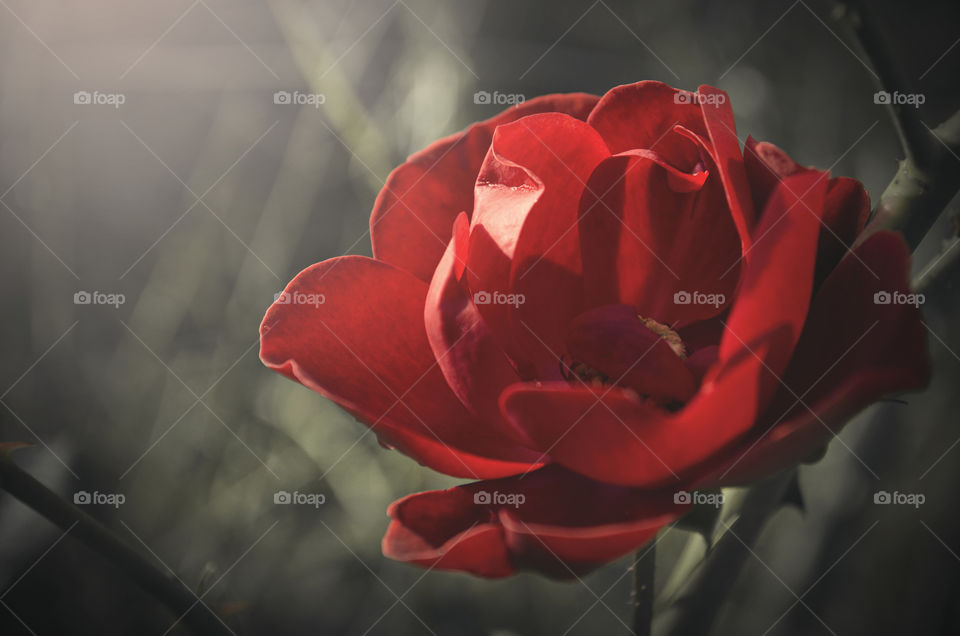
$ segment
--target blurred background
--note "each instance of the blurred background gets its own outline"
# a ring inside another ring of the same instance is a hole
[[[35,443],[15,456],[20,465],[69,500],[78,492],[123,494],[124,504],[85,507],[118,535],[230,614],[228,623],[237,634],[448,635],[629,634],[629,557],[569,584],[527,574],[498,582],[423,570],[386,560],[379,554],[388,503],[406,494],[456,483],[378,446],[373,436],[333,404],[264,368],[257,359],[257,326],[274,295],[303,267],[344,253],[369,254],[368,216],[383,179],[406,155],[503,107],[475,102],[477,91],[532,96],[563,91],[604,92],[615,85],[653,78],[687,89],[709,82],[730,92],[739,132],[779,144],[800,161],[861,179],[877,198],[902,157],[892,125],[875,102],[872,72],[839,38],[829,3],[800,0],[693,1],[177,0],[162,2],[0,0],[0,440]],[[821,463],[800,469],[808,511],[785,510],[774,516],[732,589],[713,634],[960,634],[960,522],[954,489],[960,475],[957,381],[960,376],[957,288],[943,285],[924,306],[936,374],[926,393],[872,406],[845,429],[842,444],[834,443]],[[10,497],[0,496],[0,634],[164,634],[174,618],[105,561]],[[925,98],[919,114],[932,128],[960,105],[960,4],[877,2],[874,13],[904,70]],[[327,502],[319,507],[274,505],[276,490],[323,493]],[[873,505],[879,489],[926,495],[922,507]],[[670,529],[659,544],[660,581],[687,534]],[[943,228],[934,231],[916,257],[918,270],[936,252]]]

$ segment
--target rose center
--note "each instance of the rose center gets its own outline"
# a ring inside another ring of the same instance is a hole
[[[639,361],[629,363],[628,368],[623,370],[611,370],[601,371],[586,363],[575,359],[569,360],[565,357],[561,357],[560,368],[563,378],[572,383],[582,383],[596,387],[603,387],[623,384],[620,376],[627,376],[635,364],[643,364]],[[687,356],[686,348],[677,332],[671,329],[666,325],[651,318],[645,318],[637,314],[637,318],[643,326],[664,341],[681,360],[686,360]],[[643,356],[644,352],[638,352],[637,356]]]
[[[638,314],[638,318],[645,327],[665,340],[672,350],[684,361],[687,357],[686,348],[677,332],[669,328],[669,327],[650,318],[644,318]]]

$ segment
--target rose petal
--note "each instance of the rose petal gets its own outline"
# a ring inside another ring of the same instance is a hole
[[[556,467],[546,467],[521,477],[473,483],[445,490],[415,494],[393,503],[387,511],[392,520],[383,541],[383,553],[390,558],[436,569],[464,571],[490,578],[508,576],[518,570],[535,570],[553,577],[567,579],[581,575],[646,543],[665,525],[684,513],[690,506],[674,503],[673,492],[636,490],[596,483]],[[523,502],[474,503],[481,493],[493,496],[523,496]]]
[[[450,237],[450,229],[457,214],[472,211],[474,183],[496,127],[534,113],[559,112],[584,120],[600,98],[588,94],[574,93],[539,97],[510,108],[488,120],[474,124],[465,130],[435,142],[425,149],[410,156],[407,161],[392,171],[377,198],[370,221],[374,257],[407,270],[428,283]]]
[[[699,158],[697,150],[673,130],[678,124],[705,136],[706,130],[701,113],[693,93],[676,89],[658,81],[642,81],[613,88],[604,95],[588,117],[587,122],[599,132],[612,153],[616,154],[635,149],[647,149],[657,152],[671,163],[684,169],[691,168]]]
[[[491,426],[495,426],[508,438],[516,437],[516,429],[506,423],[498,407],[498,398],[503,388],[519,380],[517,373],[481,316],[474,301],[464,289],[457,276],[458,263],[466,261],[465,249],[469,223],[466,214],[460,213],[455,223],[454,234],[436,270],[427,295],[424,310],[424,321],[429,342],[441,370],[449,386],[468,410]]]
[[[757,229],[752,250],[744,256],[747,262],[743,270],[741,286],[727,322],[719,353],[720,364],[750,350],[750,342],[774,333],[779,334],[779,339],[771,343],[768,355],[761,361],[767,372],[760,395],[763,401],[769,397],[792,354],[806,317],[812,292],[816,250],[827,185],[826,173],[807,171],[786,178],[777,184],[767,203]]]
[[[781,388],[756,429],[757,434],[714,460],[699,482],[707,485],[747,483],[804,460],[829,441],[848,420],[869,404],[890,393],[922,389],[928,381],[930,366],[926,335],[917,307],[907,304],[877,304],[873,297],[878,292],[909,294],[909,251],[901,235],[880,231],[855,249],[856,258],[849,254],[827,279],[812,302],[809,317],[795,355],[784,376],[785,388]]]
[[[748,250],[752,241],[753,229],[756,221],[752,197],[737,136],[732,108],[729,98],[725,92],[707,85],[701,85],[699,89],[701,111],[711,144],[711,151],[717,166],[724,188],[731,213],[741,238],[743,250]]]
[[[717,315],[733,296],[737,282],[736,273],[722,278],[718,275],[740,256],[740,243],[734,223],[727,213],[721,187],[703,187],[706,181],[720,185],[718,176],[709,178],[706,172],[691,174],[680,171],[650,151],[636,151],[605,159],[592,174],[580,203],[578,228],[583,261],[586,306],[620,303],[633,305],[641,315],[677,327]],[[683,302],[693,292],[704,298],[711,294],[715,302]]]
[[[492,303],[479,306],[481,314],[518,366],[533,365],[539,373],[556,373],[555,356],[542,347],[538,337],[556,352],[562,344],[563,316],[574,317],[580,304],[579,272],[580,264],[575,232],[563,232],[575,227],[577,203],[590,172],[609,152],[595,130],[578,120],[562,114],[543,114],[527,117],[497,129],[490,151],[478,178],[466,277],[473,293],[501,294],[514,293],[523,294],[523,303]],[[554,318],[550,325],[542,325],[539,319],[542,311],[551,311]],[[552,290],[547,296],[539,292],[546,289]]]
[[[560,382],[518,384],[507,388],[501,398],[501,406],[507,418],[558,464],[597,481],[634,487],[663,487],[680,482],[682,476],[748,430],[757,411],[759,378],[764,369],[744,356],[725,367],[723,374],[712,382],[704,384],[695,398],[682,411],[671,413],[639,398],[633,391],[612,387],[599,389]],[[754,347],[761,355],[765,352],[761,342]]]
[[[285,294],[295,300],[289,304],[275,303],[268,311],[261,326],[261,358],[265,364],[329,398],[371,426],[386,443],[400,448],[423,464],[460,476],[501,476],[524,471],[537,456],[479,426],[448,387],[429,347],[423,321],[423,309],[428,287],[411,274],[387,264],[363,257],[349,256],[322,262],[303,271],[286,287]],[[297,302],[297,294],[323,295],[323,303],[307,304]],[[471,455],[487,458],[478,462]]]
[[[642,395],[668,401],[686,401],[696,392],[695,378],[666,340],[643,325],[634,307],[625,305],[608,305],[591,310],[579,316],[571,325],[566,348],[573,361],[585,364],[602,373],[620,386],[630,388]]]
[[[809,169],[799,165],[783,150],[769,142],[758,142],[752,136],[748,136],[745,146],[744,157],[744,163],[754,200],[755,209],[762,210],[774,188],[782,179]]]
[[[817,258],[816,285],[820,284],[848,252],[865,225],[870,212],[870,202],[869,197],[861,183],[853,179],[840,177],[830,179],[824,207],[823,224],[820,235]]]
[[[826,183],[817,173],[794,175],[777,186],[759,223],[751,257],[744,269],[743,281],[721,341],[717,362],[707,373],[697,395],[679,412],[670,413],[617,388],[599,392],[562,383],[522,384],[506,388],[500,400],[506,417],[556,462],[593,479],[629,486],[661,485],[679,478],[749,431],[768,404],[793,350],[805,319],[812,287],[815,250]]]

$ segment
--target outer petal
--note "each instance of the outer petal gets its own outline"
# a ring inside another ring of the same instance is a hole
[[[531,336],[530,329],[557,353],[562,342],[565,315],[569,321],[576,314],[580,304],[579,252],[576,240],[576,206],[590,172],[609,153],[599,134],[587,125],[566,115],[543,114],[528,117],[498,128],[488,156],[478,177],[466,275],[472,292],[524,294],[524,301],[519,307],[500,303],[480,306],[481,313],[519,367],[532,362],[540,373],[557,372],[556,358]],[[532,313],[546,306],[554,309],[552,324],[542,325]]]
[[[830,180],[827,193],[818,249],[816,284],[820,284],[848,252],[865,225],[870,212],[870,200],[862,184],[854,179],[839,177]]]
[[[470,484],[445,490],[415,494],[395,502],[387,511],[392,521],[382,542],[385,556],[427,567],[464,571],[486,577],[503,577],[522,569],[531,569],[554,577],[566,579],[581,575],[646,543],[665,525],[684,513],[690,506],[674,503],[673,491],[644,491],[595,483],[557,467],[546,467],[525,476]],[[512,496],[514,503],[495,503],[492,498]],[[486,501],[481,493],[489,494],[491,503],[475,503]]]
[[[909,294],[909,250],[900,235],[882,231],[872,236],[855,249],[856,257],[847,256],[827,279],[812,302],[808,322],[783,381],[790,390],[782,387],[756,429],[756,434],[713,461],[699,482],[712,485],[746,483],[802,461],[831,440],[844,423],[869,404],[890,393],[921,389],[928,380],[930,366],[925,332],[917,307],[907,304],[876,304],[874,295],[879,292]],[[879,275],[879,281],[867,268]]]
[[[463,131],[435,142],[425,149],[409,157],[407,161],[391,172],[374,205],[370,223],[374,257],[409,271],[428,283],[448,241],[454,218],[462,211],[470,212],[473,208],[473,193],[474,183],[496,127],[534,113],[561,112],[582,120],[586,117],[600,98],[582,93],[542,96],[511,108],[486,121],[477,123]]]
[[[458,270],[466,260],[465,249],[469,222],[465,213],[460,213],[455,224],[454,234],[436,270],[427,295],[424,310],[424,321],[429,342],[441,370],[449,386],[468,410],[492,427],[496,426],[508,438],[516,438],[516,430],[505,422],[499,410],[498,399],[503,388],[519,380],[517,373],[481,316],[474,301],[458,279]]]
[[[853,179],[840,177],[830,179],[822,216],[822,225],[818,248],[816,280],[815,287],[819,285],[846,254],[864,226],[870,211],[869,198],[861,183]],[[745,153],[745,166],[757,209],[762,209],[777,184],[786,177],[815,170],[798,165],[785,151],[768,142],[759,142],[748,136]]]
[[[769,142],[757,142],[752,136],[748,136],[745,146],[744,159],[745,168],[752,192],[755,208],[761,210],[765,207],[766,203],[777,184],[784,178],[809,170],[798,164],[783,150]]]
[[[384,263],[361,257],[343,257],[316,264],[300,273],[284,290],[291,304],[275,303],[268,311],[261,326],[261,359],[269,367],[328,397],[371,426],[386,444],[393,445],[428,466],[460,476],[501,476],[525,470],[536,456],[480,426],[449,389],[429,347],[423,323],[423,308],[428,286],[410,274]],[[311,293],[316,303],[299,302],[310,299]]]
[[[811,171],[789,177],[778,183],[767,203],[743,272],[740,290],[729,317],[726,331],[720,343],[719,358],[721,363],[750,350],[751,342],[770,334],[779,334],[761,363],[768,372],[764,383],[767,387],[760,392],[761,400],[765,402],[790,358],[806,318],[812,293],[816,251],[827,183],[825,173]]]
[[[749,431],[767,405],[794,347],[805,319],[812,287],[814,260],[819,224],[816,212],[821,210],[826,183],[815,175],[796,175],[778,186],[763,215],[753,249],[754,254],[744,269],[743,281],[720,346],[717,363],[708,371],[698,393],[679,413],[669,413],[616,388],[597,394],[589,389],[560,384],[516,385],[505,391],[501,401],[505,414],[556,462],[593,479],[630,486],[660,485],[676,480]]]
[[[740,235],[744,251],[749,249],[756,220],[750,188],[746,173],[734,122],[732,107],[725,92],[710,86],[704,85],[699,87],[699,100],[703,117],[709,136],[713,156],[722,179],[730,210]]]
[[[673,131],[676,126],[681,126],[702,135],[707,132],[694,94],[676,89],[658,81],[644,81],[617,87],[605,93],[586,121],[601,134],[613,154],[636,149],[650,149],[665,157],[672,163],[686,169],[691,167],[699,160],[698,151]]]

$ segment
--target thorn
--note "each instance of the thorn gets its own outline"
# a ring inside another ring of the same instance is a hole
[[[806,507],[801,487],[799,482],[798,473],[795,472],[785,490],[781,501],[784,506],[793,506],[802,514],[806,512]]]

